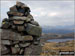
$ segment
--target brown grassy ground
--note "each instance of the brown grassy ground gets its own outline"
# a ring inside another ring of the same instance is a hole
[[[74,51],[74,40],[70,41],[64,42],[58,42],[60,43],[53,42],[45,43],[45,45],[43,46],[41,55],[59,55],[59,51]]]

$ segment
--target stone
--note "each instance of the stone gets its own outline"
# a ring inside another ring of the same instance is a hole
[[[15,4],[14,6],[10,7],[10,11],[17,12],[18,12]]]
[[[41,36],[41,34],[42,30],[40,26],[36,26],[31,24],[27,24],[26,31],[28,34],[36,36]]]
[[[17,25],[21,25],[25,22],[23,21],[17,20],[19,21],[15,20],[14,19],[13,24]]]
[[[22,47],[26,47],[30,45],[30,43],[20,43],[19,46]]]
[[[18,48],[20,46],[17,44],[15,44],[15,47]]]
[[[13,24],[11,28],[14,30],[18,28]]]
[[[12,44],[18,44],[20,42],[18,41],[13,41]]]
[[[23,13],[17,12],[8,11],[7,13],[9,17],[9,18],[15,16],[23,16]]]
[[[34,21],[33,16],[30,14],[26,17],[30,18],[32,18],[30,19]]]
[[[38,41],[34,41],[34,45],[38,45],[40,43]]]
[[[27,36],[21,36],[23,37],[19,38],[19,40],[24,41],[32,41],[33,39],[33,37],[29,35],[25,35]]]
[[[24,54],[27,55],[35,55],[36,56],[41,54],[42,52],[42,46],[40,45],[32,45],[28,47],[25,49],[25,50]]]
[[[17,26],[17,30],[21,32],[24,31],[25,31],[25,27],[23,26]]]
[[[1,40],[9,40],[9,38],[10,30],[2,29],[1,34]]]
[[[22,54],[24,51],[22,48],[19,53],[20,54]]]
[[[19,53],[20,49],[21,48],[15,47],[11,47],[12,53],[12,54],[16,54]]]
[[[7,40],[3,40],[2,39],[1,44],[6,45],[11,45],[11,41]]]
[[[31,21],[30,23],[34,25],[39,26],[39,24],[35,21]]]
[[[15,16],[10,19],[20,21],[30,22],[32,19],[27,17],[22,16],[24,17],[19,16]]]
[[[21,6],[26,5],[24,3],[17,1],[16,4],[16,6]]]
[[[2,28],[7,29],[11,26],[10,25],[8,21],[9,20],[5,18],[4,20],[3,18],[2,24]]]
[[[10,52],[9,49],[5,48],[7,47],[3,45],[1,45],[1,52],[2,56],[4,54],[6,54]]]

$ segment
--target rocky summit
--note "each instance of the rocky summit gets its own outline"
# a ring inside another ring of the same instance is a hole
[[[39,55],[40,54],[40,50],[39,52],[38,49],[41,50],[40,42],[40,38],[42,31],[42,29],[38,23],[38,22],[35,21],[33,17],[30,13],[31,11],[29,7],[25,4],[21,2],[17,2],[16,5],[15,5],[11,7],[10,8],[8,12],[7,11],[8,18],[5,18],[3,19],[1,29],[2,29],[1,34],[1,54],[4,55],[9,55],[7,54],[16,55],[26,55],[24,54],[29,55],[27,54],[35,55],[33,54],[37,55],[35,54]]]

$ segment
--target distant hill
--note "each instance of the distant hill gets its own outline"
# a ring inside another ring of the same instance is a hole
[[[67,34],[57,34],[53,33],[55,34],[51,33],[45,33],[47,34],[43,33],[41,38],[41,42],[45,42],[50,39],[68,39],[66,38],[74,39],[74,32]]]
[[[74,37],[74,32],[66,34],[63,35],[69,37]]]
[[[43,33],[52,33],[65,34],[74,32],[74,26],[58,26],[54,27],[50,26],[43,26],[42,29]]]

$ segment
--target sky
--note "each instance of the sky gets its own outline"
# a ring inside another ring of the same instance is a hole
[[[31,1],[32,0],[27,1],[19,0],[22,2],[26,4],[30,7],[31,11],[30,13],[33,15],[35,21],[36,21],[42,26],[63,26],[74,25],[74,1],[66,1],[68,0],[64,1],[58,1],[60,0],[54,1],[43,1],[45,0],[41,1],[33,1],[35,0]],[[8,18],[7,13],[8,10],[9,12],[9,8],[17,3],[15,2],[17,1],[1,1],[1,6],[0,11],[1,9],[1,14],[0,23],[4,18]]]

